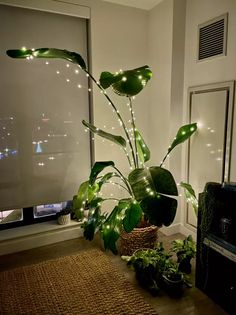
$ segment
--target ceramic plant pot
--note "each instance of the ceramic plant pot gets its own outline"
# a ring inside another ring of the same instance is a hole
[[[60,215],[57,220],[59,225],[66,225],[70,223],[70,213],[65,215]]]

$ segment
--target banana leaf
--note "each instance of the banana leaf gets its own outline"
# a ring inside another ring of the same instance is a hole
[[[180,185],[184,190],[186,198],[187,198],[187,202],[190,202],[194,210],[196,217],[198,214],[198,198],[197,200],[195,192],[194,190],[190,184],[183,182],[181,182]]]
[[[118,253],[116,245],[116,243],[120,235],[120,231],[122,226],[122,214],[126,209],[128,205],[128,202],[121,200],[118,205],[114,208],[104,223],[102,227],[102,236],[104,243],[105,250],[106,249],[110,249],[114,254]]]
[[[133,201],[129,203],[125,212],[125,215],[123,221],[123,226],[126,232],[131,232],[137,225],[140,221],[142,217],[142,209],[139,204],[138,202],[134,201],[133,203]]]
[[[89,130],[97,135],[98,135],[119,145],[123,147],[124,149],[126,146],[126,140],[121,136],[114,135],[110,133],[108,133],[96,127],[89,123],[84,120],[82,122],[84,126],[85,126],[90,129]]]
[[[109,72],[102,72],[100,78],[100,85],[105,89],[109,88],[111,86],[114,92],[119,95],[124,96],[130,97],[135,95],[139,93],[146,85],[152,76],[152,72],[147,65],[142,67],[131,70],[121,71],[117,73],[113,74]]]
[[[167,153],[163,159],[161,163],[161,167],[164,162],[166,158],[175,147],[180,144],[187,140],[191,137],[194,132],[196,132],[197,128],[197,123],[191,123],[193,124],[189,124],[181,126],[178,131],[171,145],[168,149]]]
[[[170,196],[177,196],[178,194],[177,187],[174,179],[171,173],[167,170],[163,168],[156,166],[148,168],[142,168],[136,169],[130,173],[128,179],[131,186],[136,199],[140,204],[144,213],[152,224],[159,226],[166,225],[166,226],[170,225],[173,221],[176,213],[177,205],[177,200]]]
[[[70,62],[74,63],[78,65],[83,69],[86,70],[86,66],[85,62],[81,56],[80,54],[66,50],[59,49],[55,48],[39,48],[35,49],[20,49],[6,50],[8,51],[6,52],[9,57],[16,58],[57,58],[64,59]]]
[[[90,212],[89,216],[87,221],[84,222],[82,226],[84,230],[84,235],[85,239],[89,240],[92,241],[97,230],[99,230],[106,218],[106,216],[101,214],[101,210],[98,206],[95,210],[91,211]]]
[[[137,148],[138,156],[141,162],[143,163],[147,162],[150,158],[150,151],[145,142],[140,133],[136,128],[134,132],[135,138],[135,140]]]
[[[91,170],[90,176],[89,179],[89,184],[92,185],[94,184],[97,178],[98,174],[104,170],[105,168],[110,166],[113,167],[115,165],[113,161],[103,161],[99,162],[95,162]]]

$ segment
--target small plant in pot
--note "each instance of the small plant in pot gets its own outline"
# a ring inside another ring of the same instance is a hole
[[[71,209],[69,208],[65,208],[63,209],[59,212],[58,212],[57,216],[57,220],[58,224],[62,225],[66,225],[70,223],[71,213]]]
[[[188,274],[191,273],[191,259],[195,257],[196,253],[196,245],[191,235],[190,235],[183,240],[179,239],[177,239],[172,242],[172,246],[171,250],[176,253],[177,257],[177,260],[179,264],[179,269],[183,272]]]
[[[54,48],[39,48],[35,49],[16,49],[7,51],[8,57],[25,59],[44,58],[59,58],[64,59],[78,66],[98,88],[101,92],[108,106],[114,114],[120,126],[122,134],[114,134],[103,130],[99,127],[83,120],[83,125],[94,134],[114,143],[121,148],[127,161],[127,173],[122,173],[113,161],[96,161],[91,170],[88,180],[82,183],[73,199],[73,212],[80,221],[85,209],[89,209],[89,214],[83,225],[85,239],[93,240],[95,232],[99,231],[103,240],[105,249],[109,249],[117,255],[117,242],[123,232],[130,233],[136,228],[144,218],[148,226],[160,227],[164,225],[169,226],[173,221],[176,215],[178,190],[173,176],[170,171],[164,168],[164,162],[175,147],[189,139],[197,131],[197,124],[193,123],[181,126],[159,165],[150,166],[146,164],[150,161],[151,153],[136,123],[133,103],[134,97],[142,91],[152,77],[152,72],[147,65],[129,70],[121,70],[115,73],[105,71],[101,73],[99,80],[95,79],[88,69],[84,60],[81,55],[75,52]],[[102,205],[112,198],[107,198],[100,194],[104,184],[117,184],[124,191],[124,198],[113,198],[116,204],[107,217],[102,214]],[[118,108],[109,95],[108,89],[124,98],[122,103],[127,104],[128,119],[124,119],[121,114],[122,110]]]
[[[170,255],[164,251],[162,243],[158,243],[157,247],[154,249],[142,249],[138,250],[131,256],[121,256],[122,259],[126,261],[128,266],[130,266],[134,269],[137,280],[141,286],[149,291],[153,296],[157,295],[160,290],[162,283],[162,274],[165,267],[166,261],[169,259]]]
[[[172,296],[179,296],[183,293],[184,277],[183,273],[179,270],[179,264],[173,260],[169,259],[165,264],[165,268],[162,275],[163,282],[163,286],[167,293]]]

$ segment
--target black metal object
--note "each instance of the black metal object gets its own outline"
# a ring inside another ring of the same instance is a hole
[[[203,193],[199,195],[198,229],[197,230],[197,246],[196,269],[196,286],[200,289],[226,310],[229,314],[236,315],[236,225],[236,184],[224,183],[226,184],[211,183],[207,183]]]

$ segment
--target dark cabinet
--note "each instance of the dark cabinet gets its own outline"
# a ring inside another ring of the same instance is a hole
[[[236,185],[223,185],[215,183],[208,183],[205,188],[203,193],[199,197],[198,229],[197,232],[197,247],[196,270],[196,286],[200,289],[221,306],[230,314],[236,315],[236,240],[235,236],[236,226]]]

